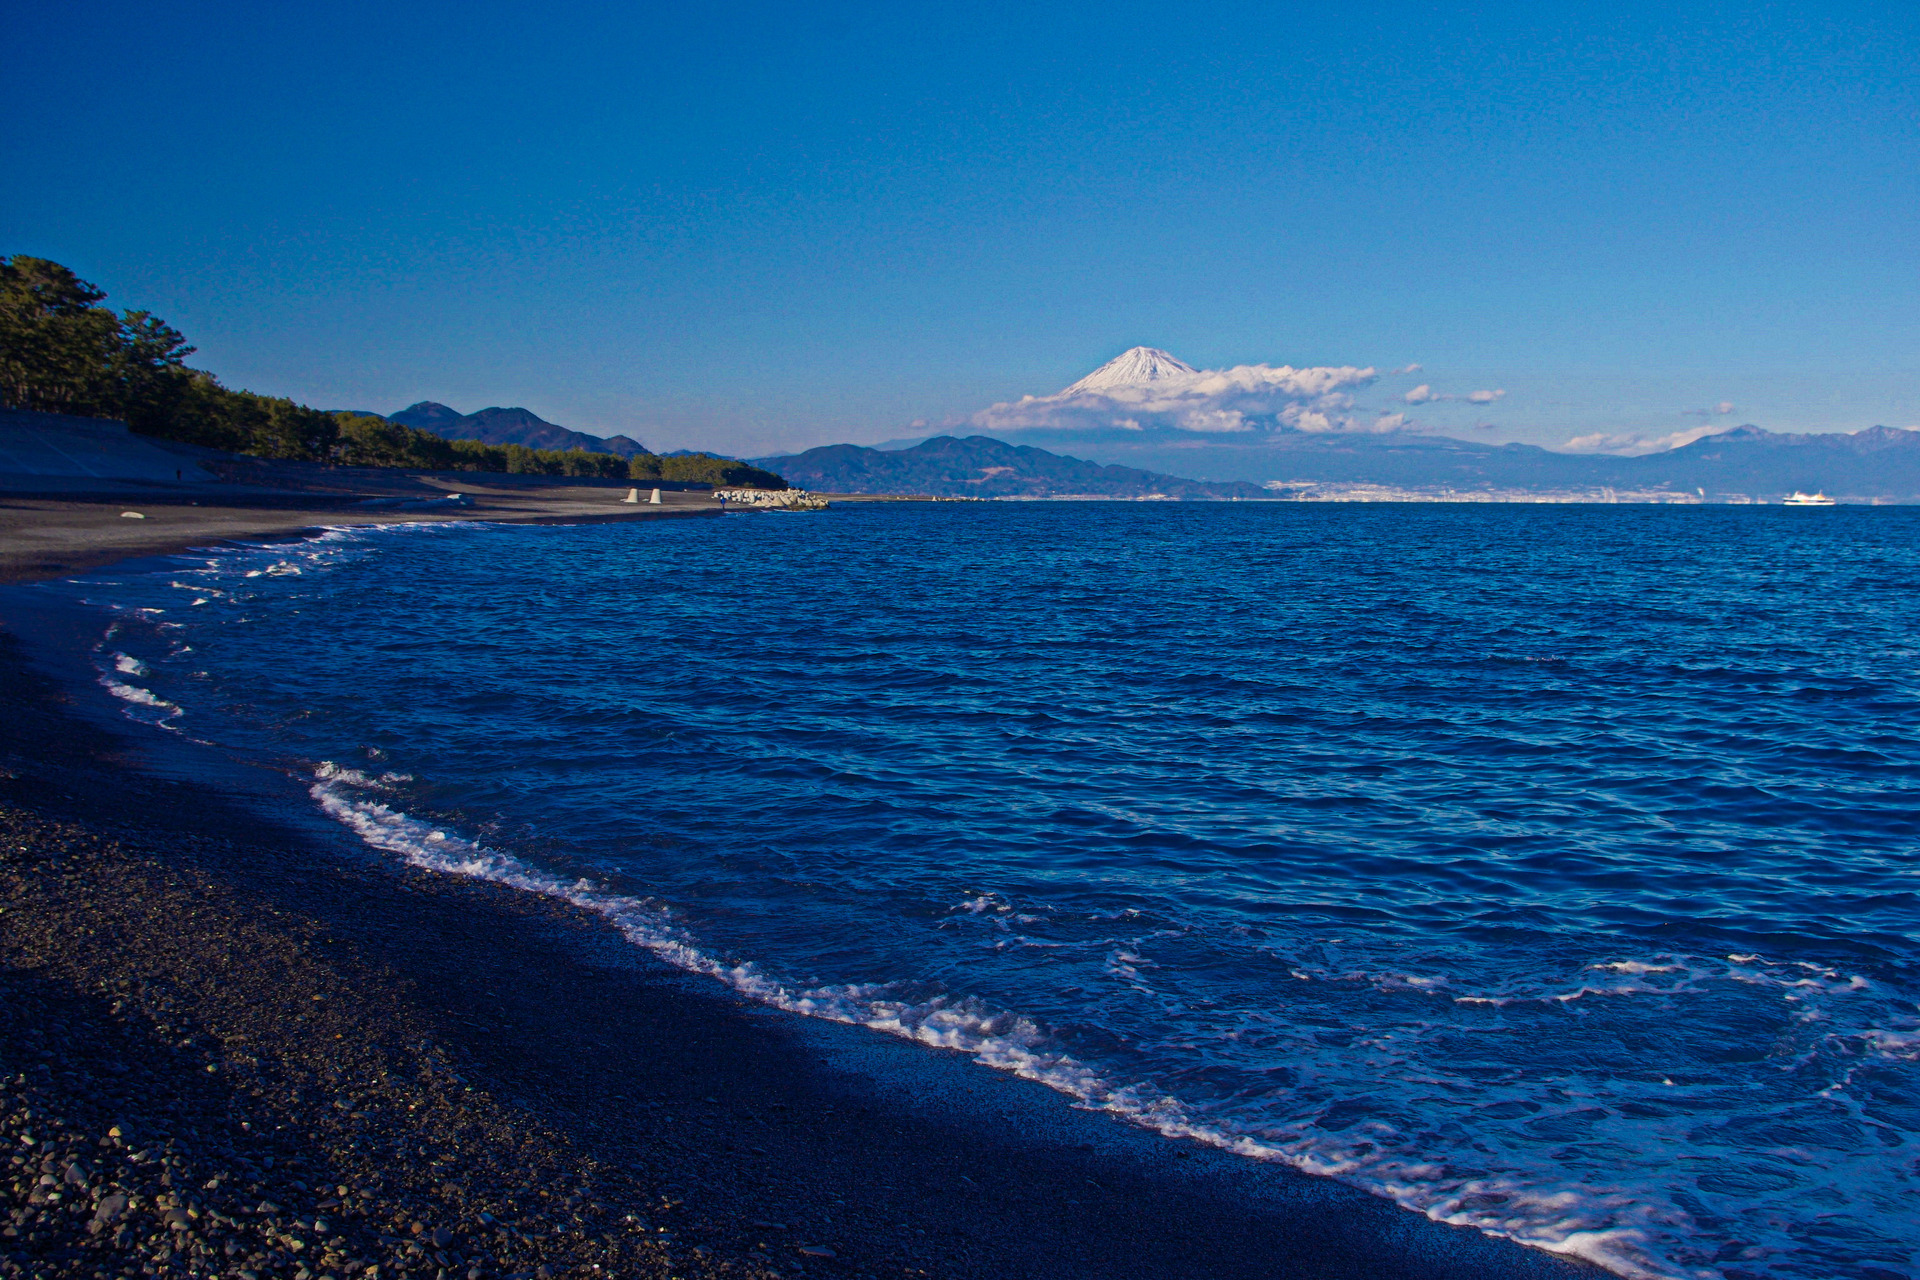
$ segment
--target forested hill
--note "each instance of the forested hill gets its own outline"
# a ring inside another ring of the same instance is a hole
[[[893,493],[1000,498],[1094,497],[1136,499],[1228,500],[1272,498],[1272,494],[1253,484],[1196,481],[1120,466],[1107,466],[983,436],[960,438],[942,435],[905,450],[888,451],[847,444],[818,447],[800,454],[756,459],[756,464],[776,471],[802,488],[841,493]]]
[[[647,453],[634,441],[629,456],[607,450],[609,442],[544,423],[526,410],[493,410],[497,414],[516,415],[598,447],[546,448],[443,436],[375,415],[317,410],[286,399],[227,388],[211,373],[185,365],[195,350],[178,331],[145,311],[116,312],[101,305],[107,294],[58,263],[25,255],[0,256],[0,408],[125,421],[135,432],[244,455],[350,466],[397,467],[680,482],[785,489],[780,477],[737,460],[699,454],[663,458]]]
[[[432,401],[422,401],[385,417],[392,422],[430,432],[448,440],[472,440],[495,445],[515,444],[537,449],[556,450],[580,449],[629,457],[649,452],[643,444],[624,435],[603,438],[546,421],[522,407],[490,407],[468,415]]]

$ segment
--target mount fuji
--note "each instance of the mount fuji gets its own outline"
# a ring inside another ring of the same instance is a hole
[[[1117,390],[1196,377],[1199,371],[1164,350],[1137,345],[1058,393],[1059,398],[1087,395],[1103,395]]]

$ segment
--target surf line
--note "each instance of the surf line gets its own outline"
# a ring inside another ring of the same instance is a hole
[[[1289,1148],[1197,1123],[1176,1098],[1145,1098],[1136,1087],[1116,1085],[1070,1055],[1046,1051],[1043,1031],[1025,1016],[985,1011],[974,1000],[942,997],[916,1004],[885,997],[882,983],[796,991],[760,972],[752,961],[731,965],[704,952],[664,905],[642,897],[610,893],[583,879],[565,880],[504,853],[463,838],[354,791],[386,790],[383,782],[329,761],[317,767],[309,793],[322,810],[370,845],[430,872],[483,880],[567,902],[609,920],[629,942],[688,972],[714,978],[755,1001],[796,1014],[865,1027],[929,1046],[964,1052],[979,1064],[1051,1087],[1086,1109],[1104,1111],[1166,1137],[1196,1141],[1243,1157],[1284,1164],[1303,1173],[1344,1181],[1435,1221],[1464,1226],[1549,1252],[1578,1256],[1630,1280],[1682,1280],[1676,1273],[1661,1269],[1639,1249],[1647,1234],[1634,1226],[1600,1226],[1569,1210],[1561,1195],[1513,1185],[1494,1186],[1484,1177],[1459,1188],[1427,1185],[1377,1168],[1378,1182],[1356,1177],[1353,1163],[1306,1140]],[[1513,1203],[1551,1209],[1542,1219],[1492,1219],[1464,1207],[1463,1199],[1497,1189]],[[1624,1206],[1596,1196],[1591,1206],[1610,1217]]]

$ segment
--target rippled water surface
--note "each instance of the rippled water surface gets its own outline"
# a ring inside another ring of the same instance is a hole
[[[568,895],[608,913],[640,944],[773,1002],[959,1047],[1156,1127],[1348,1180],[1429,1214],[1593,1258],[1628,1276],[1916,1277],[1920,1219],[1920,745],[1920,513],[1888,509],[1062,504],[846,505],[820,516],[762,515],[587,528],[411,527],[186,560],[174,571],[61,588],[118,610],[100,665],[131,714],[300,771],[321,808],[394,855]]]

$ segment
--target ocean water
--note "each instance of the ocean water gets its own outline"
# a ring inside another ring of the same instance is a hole
[[[49,587],[103,607],[99,677],[131,716],[293,772],[320,809],[390,856],[573,898],[613,917],[635,944],[773,1004],[961,1050],[1153,1128],[1355,1184],[1428,1215],[1595,1260],[1625,1277],[1920,1277],[1920,512],[1892,509],[1060,504],[847,505],[818,516],[756,515],[591,528],[408,526],[180,558],[172,569]]]

